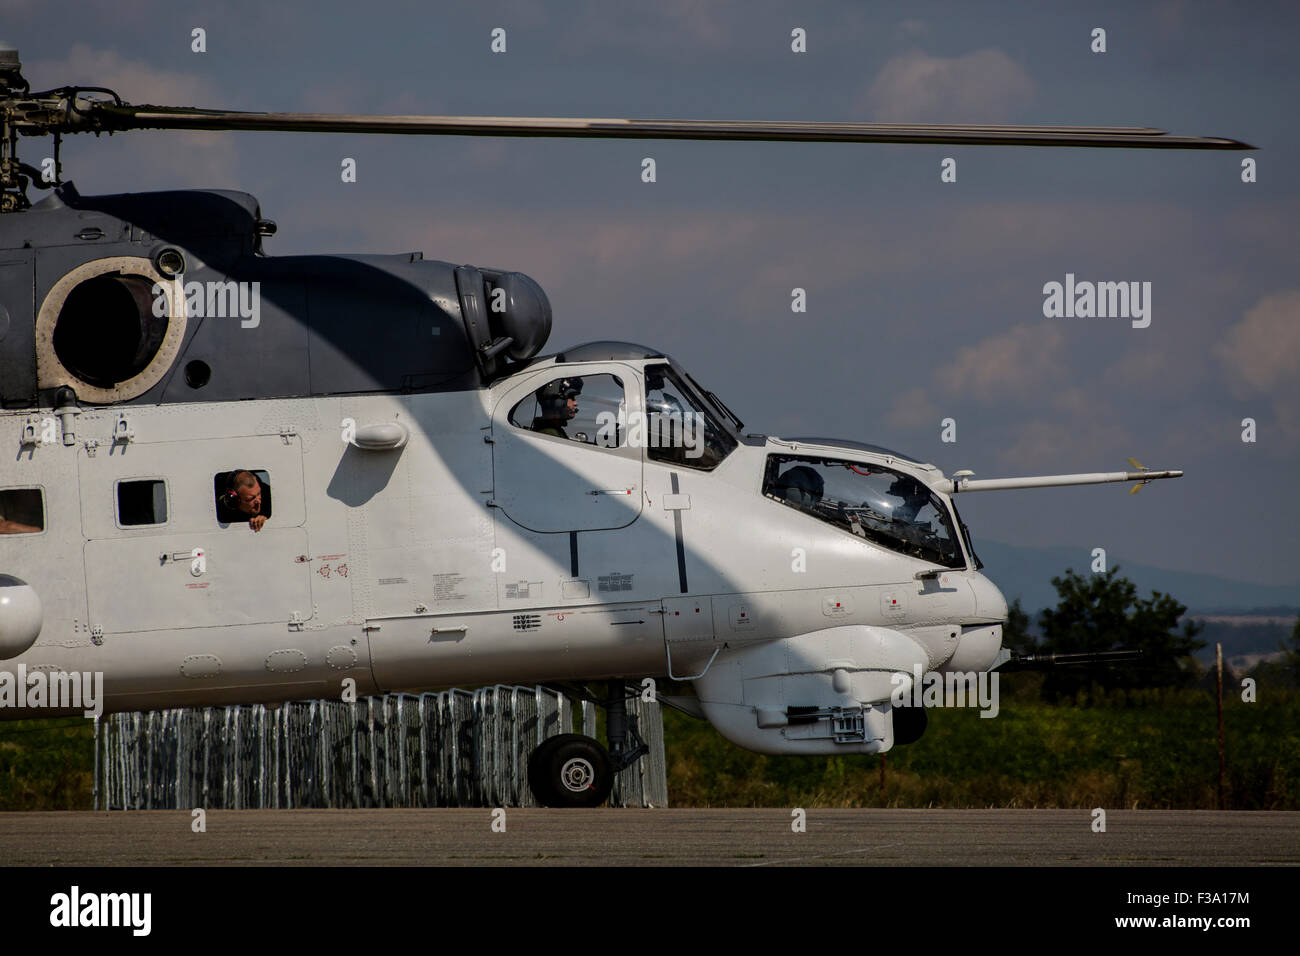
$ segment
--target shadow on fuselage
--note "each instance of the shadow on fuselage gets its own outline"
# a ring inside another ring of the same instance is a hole
[[[364,505],[386,488],[399,462],[398,454],[377,454],[359,449],[352,445],[345,445],[343,454],[326,488],[327,495],[349,507],[358,507]]]

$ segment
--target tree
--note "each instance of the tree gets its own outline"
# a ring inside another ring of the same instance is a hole
[[[1178,621],[1187,607],[1170,596],[1154,590],[1150,598],[1138,599],[1136,585],[1118,574],[1118,566],[1103,574],[1079,575],[1071,569],[1051,580],[1059,595],[1058,607],[1039,613],[1040,651],[1051,653],[1099,652],[1122,649],[1141,650],[1141,658],[1108,665],[1065,666],[1053,668],[1044,684],[1043,694],[1050,698],[1076,694],[1094,684],[1111,689],[1146,687],[1187,687],[1196,680],[1195,662],[1184,660],[1205,643],[1194,638],[1203,626],[1186,620],[1178,631]]]
[[[1288,640],[1279,644],[1279,649],[1286,653],[1282,662],[1297,686],[1300,686],[1300,616],[1298,616]]]

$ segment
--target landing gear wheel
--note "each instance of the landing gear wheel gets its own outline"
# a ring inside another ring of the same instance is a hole
[[[597,807],[606,801],[612,788],[613,772],[608,752],[595,740],[579,734],[564,734],[545,740],[533,753],[529,760],[528,773],[530,787],[537,802],[548,807]]]

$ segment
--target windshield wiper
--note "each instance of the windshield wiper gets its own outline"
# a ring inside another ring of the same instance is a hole
[[[715,410],[720,411],[734,423],[739,433],[745,425],[716,394],[700,385],[690,374],[684,372],[686,377],[697,391],[701,392],[715,406]]]
[[[744,424],[715,393],[706,390],[707,395],[735,424],[738,431],[743,430]]]

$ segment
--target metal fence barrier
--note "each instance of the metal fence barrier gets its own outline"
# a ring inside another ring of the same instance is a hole
[[[95,722],[95,809],[217,809],[536,806],[527,782],[527,758],[542,740],[563,733],[596,734],[596,707],[584,702],[578,729],[573,726],[573,700],[546,688],[499,685],[475,690],[363,698],[353,703],[333,701],[292,702],[271,708],[261,705],[200,708],[112,714]],[[661,707],[637,699],[628,703],[651,752],[616,777],[610,805],[660,808],[668,804]]]

